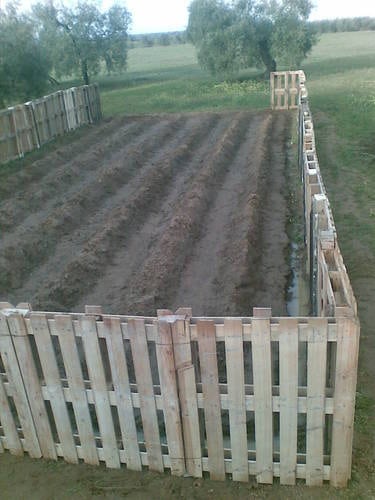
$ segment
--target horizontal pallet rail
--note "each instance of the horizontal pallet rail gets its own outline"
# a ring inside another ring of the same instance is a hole
[[[66,90],[62,90],[35,100],[0,111],[0,164],[18,158],[22,158],[24,154],[39,148],[51,140],[83,125],[93,123],[101,119],[101,110],[99,90],[97,84],[74,87]]]

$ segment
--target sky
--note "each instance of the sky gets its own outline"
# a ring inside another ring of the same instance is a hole
[[[116,0],[121,5],[125,5],[132,14],[133,23],[130,32],[134,34],[185,30],[188,19],[188,6],[192,0]],[[339,17],[353,17],[366,16],[375,17],[375,0],[313,0],[315,7],[312,12],[311,20],[327,19],[331,19]],[[37,3],[38,0],[19,0],[22,9],[27,10],[31,3]],[[108,8],[115,0],[98,0],[104,9]],[[65,4],[75,3],[75,0],[62,0]],[[0,6],[3,6],[7,0],[0,0]]]
[[[139,33],[173,31],[182,30],[186,29],[188,18],[188,6],[192,0],[126,0],[125,3],[128,9],[132,14],[133,18],[132,33]],[[353,17],[366,16],[375,17],[375,0],[313,0],[315,7],[312,12],[311,20],[328,19],[332,19],[338,17]],[[104,0],[103,3],[112,1],[110,0]]]

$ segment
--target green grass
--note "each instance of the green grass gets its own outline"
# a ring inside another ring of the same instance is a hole
[[[331,203],[338,232],[339,242],[357,299],[361,328],[361,338],[355,428],[353,471],[353,480],[348,491],[348,497],[371,498],[375,496],[374,486],[373,439],[375,434],[374,361],[375,356],[374,313],[375,281],[375,32],[325,34],[303,65],[306,74],[311,108],[313,113],[320,165]]]
[[[128,71],[123,75],[108,76],[99,78],[104,116],[110,116],[120,114],[137,114],[167,112],[183,112],[220,109],[261,108],[268,106],[269,100],[268,82],[252,79],[258,73],[253,69],[242,73],[240,77],[227,82],[212,77],[198,66],[195,50],[192,45],[186,44],[133,49],[129,51]]]

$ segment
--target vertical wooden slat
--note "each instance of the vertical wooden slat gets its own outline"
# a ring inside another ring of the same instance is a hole
[[[4,436],[7,442],[7,448],[12,454],[17,455],[23,455],[23,450],[22,445],[20,441],[15,422],[12,412],[10,408],[8,398],[3,384],[2,377],[0,377],[0,417],[1,423],[3,430]],[[3,349],[1,339],[1,330],[0,333],[0,353]]]
[[[325,418],[325,395],[326,373],[327,345],[327,334],[328,326],[327,319],[323,318],[310,318],[308,328],[308,345],[307,388],[307,424],[306,447],[306,484],[313,486],[321,485],[323,481],[324,428]]]
[[[337,318],[337,325],[338,337],[337,342],[336,365],[333,420],[332,441],[331,476],[331,484],[336,487],[345,487],[350,476],[351,470],[351,462],[355,400],[356,383],[357,377],[359,340],[359,326],[358,321],[352,318]]]
[[[39,459],[42,455],[28,399],[14,348],[6,318],[0,313],[0,350],[3,362],[7,375],[19,419],[24,437],[27,450],[31,457]],[[15,454],[21,453],[22,449],[17,442],[18,438],[18,432],[15,436],[13,424],[9,421],[9,430],[13,439],[13,446]],[[13,415],[8,416],[13,420]]]
[[[144,433],[150,471],[151,470],[162,472],[164,469],[162,455],[157,415],[150,364],[144,319],[130,319],[128,325],[128,329],[130,340],[133,359],[138,392],[140,400],[140,406]]]
[[[30,343],[27,337],[27,331],[23,317],[17,314],[12,314],[8,319],[8,323],[16,353],[25,388],[27,393],[31,412],[33,416],[35,426],[41,450],[44,458],[57,459],[57,455],[50,424],[47,413],[36,368]]]
[[[222,428],[220,396],[219,391],[215,328],[214,321],[200,320],[197,325],[200,365],[204,400],[204,408],[208,453],[208,461],[211,480],[225,480],[224,451]]]
[[[109,357],[116,400],[121,432],[126,458],[127,467],[131,470],[142,470],[137,434],[132,401],[130,385],[121,327],[120,320],[112,317],[103,317],[103,329],[107,343]]]
[[[254,389],[255,420],[256,456],[257,478],[258,483],[267,483],[272,484],[273,480],[273,425],[272,402],[272,384],[270,322],[271,311],[264,308],[259,316],[252,319],[252,346]],[[254,310],[254,316],[257,316],[257,310]]]
[[[297,450],[297,414],[298,392],[298,319],[280,319],[279,325],[280,383],[280,484],[294,485],[296,480]]]
[[[194,477],[202,477],[202,455],[197,397],[195,370],[192,361],[190,333],[190,319],[182,320],[175,321],[172,325],[172,332],[175,364],[178,377],[178,386],[181,412],[183,431],[186,469],[188,474]],[[177,313],[182,312],[179,309]]]
[[[275,77],[274,73],[271,72],[270,75],[270,93],[271,105],[271,109],[274,109],[275,107]]]
[[[158,362],[161,392],[162,396],[168,447],[171,464],[171,469],[172,475],[182,476],[185,471],[184,449],[182,435],[182,428],[177,387],[176,372],[174,358],[171,325],[167,321],[159,320],[157,324],[156,352]]]
[[[95,402],[95,406],[106,465],[111,468],[120,468],[119,450],[116,439],[110,404],[107,384],[100,349],[98,338],[95,318],[91,316],[80,317],[79,324],[81,331],[87,366]]]
[[[44,375],[44,379],[49,393],[51,406],[64,457],[67,462],[78,463],[78,458],[70,421],[62,387],[60,376],[47,320],[45,315],[41,314],[32,314],[30,318],[32,329],[36,343],[40,360]]]
[[[86,463],[98,466],[99,462],[88,404],[84,381],[77,347],[75,339],[75,334],[73,324],[70,316],[64,315],[55,315],[55,325],[58,336],[63,359],[74,412],[80,440],[83,458]]]
[[[242,321],[241,319],[225,319],[224,323],[225,345],[227,373],[229,408],[230,434],[232,461],[232,474],[233,480],[247,482],[249,479],[248,454],[247,437],[246,416],[245,393],[244,363]]]
[[[284,74],[285,81],[284,79],[285,84],[284,99],[284,109],[289,109],[289,75],[290,77],[289,72],[285,72]]]
[[[276,95],[277,101],[276,105],[276,109],[280,109],[281,105],[281,97],[282,99],[281,92],[281,87],[282,77],[279,73],[276,77],[276,88],[277,90]]]
[[[297,75],[294,71],[291,75],[291,86],[293,91],[290,95],[290,106],[291,108],[295,108],[296,106],[297,90],[296,79]]]

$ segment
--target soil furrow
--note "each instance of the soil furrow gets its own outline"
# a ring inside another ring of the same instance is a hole
[[[274,314],[285,314],[284,293],[289,272],[286,234],[287,208],[285,181],[289,120],[288,113],[240,112],[199,113],[122,118],[72,134],[71,143],[62,141],[39,152],[36,161],[31,154],[20,162],[14,173],[3,178],[0,194],[4,194],[0,210],[0,223],[4,229],[0,246],[0,300],[31,303],[35,309],[54,310],[82,310],[86,303],[102,304],[106,312],[113,313],[154,315],[157,308],[192,306],[195,315],[250,315],[252,306],[272,306]]]
[[[212,152],[209,161],[204,165],[187,193],[179,200],[178,204],[174,209],[174,215],[159,239],[158,244],[144,264],[142,269],[133,279],[125,293],[127,301],[125,303],[126,310],[133,311],[136,303],[137,314],[149,314],[156,309],[168,306],[175,294],[178,287],[179,278],[187,257],[193,246],[195,240],[199,237],[203,221],[225,175],[230,168],[232,159],[236,156],[238,148],[246,133],[246,126],[249,120],[249,116],[239,112],[233,118],[231,123]]]
[[[288,249],[289,241],[286,231],[288,214],[286,177],[287,157],[287,146],[291,122],[290,115],[280,112],[276,112],[273,124],[272,135],[276,140],[272,141],[269,151],[269,163],[268,174],[265,180],[263,193],[261,193],[262,201],[259,224],[259,240],[257,244],[261,251],[257,262],[258,270],[256,277],[248,294],[251,299],[252,306],[261,306],[271,307],[274,315],[286,315],[286,294],[288,275],[290,271],[288,259]],[[274,275],[278,275],[278,280],[272,279]]]
[[[103,227],[89,239],[80,252],[61,272],[61,277],[57,283],[51,284],[49,290],[41,292],[36,299],[37,304],[55,304],[55,306],[72,308],[82,294],[93,286],[104,273],[106,267],[119,246],[123,245],[132,231],[146,219],[149,212],[158,208],[169,185],[177,173],[186,166],[196,147],[203,143],[210,127],[218,118],[213,115],[203,120],[193,120],[196,126],[190,123],[187,136],[182,139],[182,143],[176,148],[168,158],[161,159],[157,166],[150,162],[153,167],[140,179],[137,187],[122,206],[114,209]]]
[[[173,122],[176,126],[170,128],[173,138],[165,143],[159,143],[155,148],[148,161],[143,157],[144,164],[138,167],[136,175],[121,187],[114,195],[106,197],[100,207],[88,212],[85,225],[81,221],[76,229],[68,232],[64,231],[60,233],[60,238],[54,252],[50,254],[45,263],[41,262],[22,284],[21,288],[14,290],[14,295],[18,297],[24,294],[35,296],[35,282],[41,283],[43,289],[48,290],[51,282],[58,282],[61,278],[61,271],[71,264],[75,258],[95,235],[101,235],[104,227],[112,227],[113,221],[120,220],[128,199],[132,200],[150,173],[157,171],[160,165],[164,165],[171,157],[170,153],[171,147],[175,152],[193,129],[191,119],[180,117],[177,122]],[[133,163],[135,159],[128,155],[126,163]],[[98,182],[98,191],[101,192],[102,186]],[[13,273],[13,279],[17,273]]]
[[[245,137],[221,186],[206,218],[201,237],[196,243],[181,274],[180,285],[175,297],[171,297],[173,310],[182,305],[192,307],[194,315],[205,316],[213,316],[219,313],[228,315],[249,314],[249,307],[239,313],[235,290],[242,284],[243,277],[252,272],[247,257],[253,242],[248,239],[248,234],[256,236],[257,224],[257,213],[259,205],[259,174],[266,167],[264,157],[268,134],[272,124],[271,115],[260,115],[250,123]]]
[[[26,227],[34,223],[34,213],[40,211],[47,214],[56,204],[56,198],[62,195],[67,196],[78,189],[81,183],[85,183],[102,165],[98,160],[98,153],[107,155],[109,163],[116,158],[116,154],[124,149],[124,145],[129,145],[138,140],[140,132],[144,130],[144,125],[138,122],[125,124],[127,125],[114,133],[114,139],[105,144],[101,143],[92,146],[81,154],[78,161],[74,158],[52,169],[38,182],[28,182],[12,199],[5,202],[0,209],[0,229],[10,231],[16,227],[23,221]]]
[[[106,120],[97,125],[84,127],[55,140],[45,146],[40,150],[29,155],[15,164],[15,173],[9,173],[7,177],[7,182],[2,184],[0,188],[0,194],[2,202],[10,198],[13,199],[15,194],[34,183],[39,184],[43,179],[49,175],[53,175],[59,168],[83,155],[93,147],[104,140],[110,142],[113,140],[112,135],[121,130],[124,133],[130,124],[128,117],[119,118]],[[38,159],[33,159],[35,155],[38,155]],[[48,151],[43,155],[46,150]]]
[[[161,234],[174,216],[175,209],[180,198],[190,190],[196,176],[212,155],[212,151],[227,129],[232,117],[229,115],[221,118],[218,123],[210,128],[210,133],[205,142],[196,150],[187,168],[181,170],[175,178],[160,209],[151,213],[143,225],[135,232],[131,234],[130,238],[123,247],[118,250],[111,265],[107,267],[106,272],[92,291],[82,297],[76,307],[77,311],[82,310],[86,304],[101,303],[106,312],[126,311],[126,297],[129,284],[139,272],[147,258],[152,254]],[[145,304],[145,299],[136,297],[132,305],[134,313],[138,313],[138,306],[143,311]]]
[[[80,185],[73,184],[73,195],[65,197],[66,201],[50,212],[41,212],[38,217],[34,216],[32,224],[29,220],[27,224],[18,226],[14,233],[8,233],[0,243],[0,289],[11,285],[16,288],[32,270],[36,266],[40,265],[47,256],[52,253],[62,235],[71,233],[77,226],[85,224],[87,219],[94,213],[106,199],[114,197],[121,186],[129,182],[134,175],[141,175],[143,164],[155,152],[155,148],[161,148],[166,141],[170,141],[176,130],[167,121],[151,125],[150,129],[146,130],[130,148],[126,147],[112,158],[112,162],[110,166],[105,165],[96,171],[96,175],[91,177],[88,183],[80,189]],[[18,261],[17,269],[7,273],[6,269],[9,269],[9,262],[14,260],[15,257]],[[175,122],[176,127],[183,118]]]

